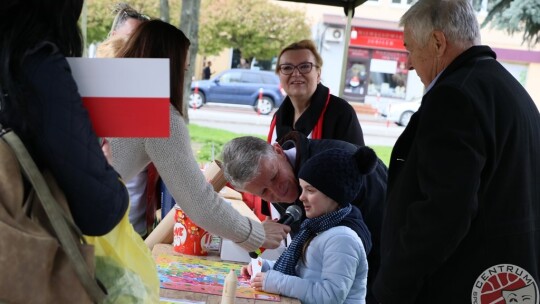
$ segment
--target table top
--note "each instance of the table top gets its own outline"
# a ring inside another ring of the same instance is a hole
[[[200,293],[160,288],[160,296],[163,298],[188,300],[197,302],[198,301],[210,304],[221,304],[221,295],[216,295]],[[298,299],[289,298],[281,295],[281,302],[276,302],[254,299],[240,298],[236,298],[236,304],[269,304],[273,303],[292,304],[301,304]],[[158,244],[153,247],[152,254],[155,259],[160,254],[164,253],[169,254],[182,255],[173,251],[173,245],[167,244]],[[220,260],[219,256],[208,256],[204,257],[197,257],[200,258],[216,260]]]

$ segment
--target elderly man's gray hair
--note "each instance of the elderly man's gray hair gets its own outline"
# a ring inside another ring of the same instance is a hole
[[[222,166],[225,178],[238,190],[243,190],[245,184],[251,181],[259,175],[259,164],[261,159],[265,157],[276,158],[276,153],[271,145],[265,141],[263,139],[251,136],[237,137],[224,145],[222,152]]]
[[[430,35],[433,30],[441,30],[445,35],[447,40],[460,46],[463,48],[467,48],[473,45],[477,45],[481,43],[480,30],[476,15],[470,0],[419,0],[413,4],[409,10],[402,16],[399,22],[400,26],[408,26],[412,33],[413,39],[422,46],[426,46]]]

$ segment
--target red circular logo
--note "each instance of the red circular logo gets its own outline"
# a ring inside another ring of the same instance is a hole
[[[517,266],[509,264],[499,264],[486,269],[477,279],[473,287],[472,294],[471,303],[476,304],[507,304],[514,303],[539,304],[539,296],[538,285],[532,276],[525,270]]]

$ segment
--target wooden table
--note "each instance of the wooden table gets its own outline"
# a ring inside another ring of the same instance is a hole
[[[160,296],[164,298],[177,299],[196,301],[200,301],[209,304],[221,304],[221,295],[215,295],[192,292],[160,288]],[[280,296],[282,302],[276,302],[261,300],[241,298],[236,298],[236,304],[269,304],[273,303],[292,304],[301,304],[298,299],[289,298],[284,296]],[[153,247],[152,254],[154,259],[161,253],[181,255],[173,251],[172,245],[166,244],[158,244]],[[207,256],[205,257],[197,257],[207,259],[220,260],[219,256]]]

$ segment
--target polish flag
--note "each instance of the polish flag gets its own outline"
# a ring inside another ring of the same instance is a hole
[[[169,77],[169,59],[116,58],[67,58],[84,105],[88,111],[96,134],[100,137],[169,137],[170,82]]]

